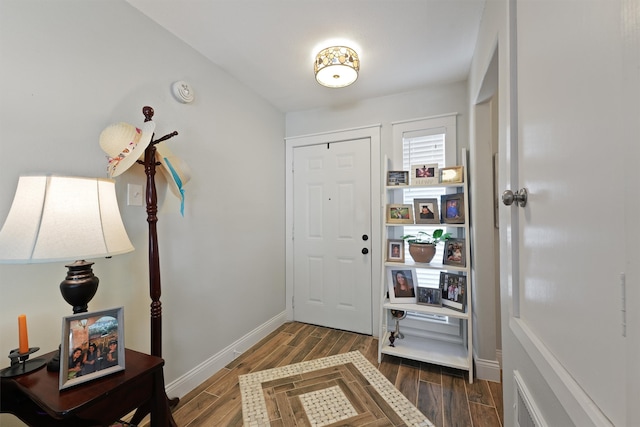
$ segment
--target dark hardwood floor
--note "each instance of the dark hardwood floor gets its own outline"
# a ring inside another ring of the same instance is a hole
[[[242,411],[238,376],[248,373],[341,353],[358,350],[375,366],[412,402],[438,427],[499,427],[503,426],[502,385],[477,379],[471,384],[467,383],[467,372],[388,356],[383,357],[382,364],[377,362],[377,339],[369,336],[294,322],[285,324],[181,399],[173,414],[179,427],[203,427],[242,426]]]

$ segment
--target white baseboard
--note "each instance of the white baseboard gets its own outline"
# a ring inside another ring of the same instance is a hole
[[[501,383],[501,366],[499,360],[490,360],[474,358],[475,366],[475,375],[477,379]]]
[[[276,329],[286,322],[286,312],[284,311],[239,339],[191,370],[177,379],[166,385],[165,389],[168,396],[181,398],[230,363],[239,354],[247,350]]]

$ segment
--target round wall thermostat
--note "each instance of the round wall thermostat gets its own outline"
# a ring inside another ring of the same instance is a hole
[[[172,84],[172,93],[176,99],[178,101],[182,103],[191,103],[194,99],[194,92],[192,88],[189,84],[184,81],[177,81]]]

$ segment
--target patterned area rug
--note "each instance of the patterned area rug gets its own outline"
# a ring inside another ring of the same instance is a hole
[[[299,363],[240,376],[239,380],[242,400],[243,421],[245,427],[259,427],[268,426],[272,423],[287,426],[359,426],[378,421],[383,425],[417,427],[434,426],[431,422],[408,400],[358,351],[352,352]]]

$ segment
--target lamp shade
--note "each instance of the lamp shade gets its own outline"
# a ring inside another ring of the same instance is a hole
[[[358,54],[351,48],[344,46],[334,46],[323,49],[317,54],[314,65],[314,71],[316,79],[320,84],[327,87],[336,88],[344,87],[350,85],[357,79],[360,65]]]
[[[0,232],[0,263],[31,263],[64,261],[105,257],[126,253],[134,250],[122,222],[115,192],[115,182],[109,179],[54,176],[21,176],[19,180],[15,196],[7,218]]]

